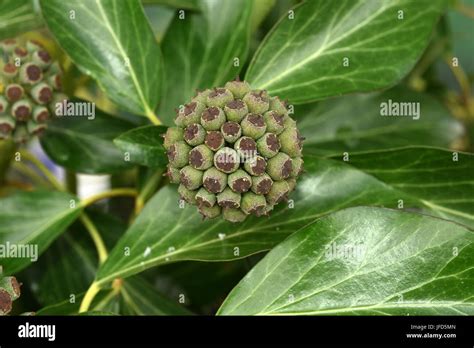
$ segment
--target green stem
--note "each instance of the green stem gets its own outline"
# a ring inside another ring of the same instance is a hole
[[[88,215],[84,212],[80,217],[80,219],[83,224],[88,231],[94,243],[97,250],[100,264],[104,263],[108,256],[108,253],[104,242],[100,235],[98,230]]]
[[[93,300],[100,290],[100,288],[96,282],[93,282],[87,291],[82,301],[79,309],[79,313],[82,313],[88,311]]]
[[[41,186],[50,186],[50,183],[42,176],[37,173],[37,172],[27,165],[21,162],[14,162],[12,166],[12,168],[31,180],[34,184]]]
[[[163,124],[161,122],[155,113],[151,110],[147,110],[146,115],[154,125],[159,125]]]
[[[122,196],[130,196],[135,197],[139,194],[138,193],[135,189],[129,188],[117,188],[119,189],[114,189],[104,192],[98,194],[87,198],[83,200],[82,199],[81,205],[84,207],[88,206],[101,200],[113,197]]]
[[[23,158],[24,158],[34,164],[38,169],[48,180],[53,186],[55,188],[60,191],[64,191],[64,189],[63,185],[59,183],[53,173],[39,160],[32,154],[29,152],[25,150],[21,150],[19,151],[22,159]]]

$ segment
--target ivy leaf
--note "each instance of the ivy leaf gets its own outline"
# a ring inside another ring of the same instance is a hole
[[[384,93],[348,96],[312,104],[297,106],[295,112],[299,128],[306,139],[304,143],[305,149],[305,154],[313,154],[324,155],[375,149],[379,150],[412,145],[422,145],[449,148],[451,144],[463,135],[463,127],[461,123],[454,119],[444,107],[436,100],[428,95],[411,92],[396,87]],[[386,103],[390,100],[394,102],[410,102],[419,103],[420,113],[418,120],[411,117],[399,117],[381,116],[380,111],[382,103]]]
[[[177,13],[162,43],[164,65],[165,69],[164,77],[163,96],[160,105],[160,117],[167,125],[172,123],[175,108],[191,99],[196,89],[211,88],[223,83],[237,76],[246,59],[249,43],[249,32],[252,8],[252,2],[248,0],[220,1],[210,0],[204,0],[199,3],[201,12],[197,13],[184,12],[184,19],[179,19],[180,13]],[[235,58],[239,59],[239,66],[234,66]]]
[[[100,111],[96,110],[95,118],[90,120],[83,117],[61,117],[48,124],[48,128],[45,134],[41,139],[42,146],[46,153],[58,164],[71,170],[84,173],[96,174],[101,173],[113,173],[125,169],[130,168],[130,164],[124,160],[123,153],[114,145],[113,140],[119,135],[134,127],[134,125],[121,119],[107,115]]]
[[[474,229],[474,154],[429,148],[408,147],[403,149],[394,149],[383,151],[375,151],[349,155],[349,163],[353,166],[385,183],[391,187],[418,201],[417,205],[429,209],[431,213],[443,218],[458,221]]]
[[[34,260],[35,256],[39,257],[48,247],[79,215],[82,209],[78,201],[74,196],[61,192],[33,191],[31,192],[21,192],[6,198],[0,199],[0,244],[3,250],[0,256],[0,262],[4,267],[5,274],[13,274],[30,265]],[[7,257],[15,250],[25,250],[27,247],[30,254],[25,257]]]
[[[32,0],[2,0],[0,3],[0,40],[2,39],[14,37],[24,32],[38,28],[42,25],[42,20],[35,11]]]
[[[85,2],[78,0],[40,0],[42,11],[49,28],[61,46],[81,70],[95,79],[113,101],[125,109],[133,113],[143,115],[152,115],[158,102],[161,80],[161,53],[144,13],[142,6],[137,0],[124,1],[106,0],[94,0]]]
[[[199,0],[143,0],[141,1],[145,4],[164,5],[179,9],[199,10]]]
[[[115,145],[122,150],[124,154],[128,153],[130,157],[130,162],[151,167],[165,167],[168,162],[166,155],[166,151],[163,145],[163,139],[162,135],[165,133],[167,128],[162,126],[145,126],[133,129],[121,135],[114,140]]]
[[[229,295],[219,311],[221,315],[421,315],[474,315],[474,234],[461,225],[422,215],[371,207],[358,207],[344,210],[322,218],[297,232],[276,247],[258,264],[247,275]]]
[[[426,47],[434,25],[444,7],[445,0],[397,0],[385,2],[358,0],[348,0],[334,1],[315,0],[304,2],[293,9],[294,19],[290,13],[285,15],[261,45],[248,70],[246,78],[255,88],[266,89],[272,94],[289,99],[292,103],[300,104],[333,96],[355,92],[369,91],[393,85],[409,72]]]

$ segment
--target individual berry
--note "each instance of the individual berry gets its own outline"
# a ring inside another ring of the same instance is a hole
[[[233,191],[237,193],[243,193],[249,191],[252,185],[252,179],[248,173],[241,169],[238,169],[238,170],[228,176],[228,185],[231,189]]]
[[[247,216],[246,214],[241,211],[243,210],[232,208],[223,208],[222,210],[223,218],[228,221],[231,222],[236,223],[241,222],[245,220]]]
[[[245,170],[251,175],[254,176],[260,176],[264,174],[266,169],[267,164],[265,160],[262,156],[256,156],[252,158],[245,161],[244,166]]]
[[[190,166],[186,166],[180,170],[180,183],[185,186],[188,190],[197,190],[202,184],[203,172],[194,168]]]
[[[240,163],[238,154],[235,150],[228,147],[224,147],[216,152],[214,156],[214,166],[222,172],[229,174],[235,172],[239,167]]]
[[[46,129],[46,125],[41,123],[37,123],[33,120],[29,120],[27,124],[27,129],[29,134],[34,135],[38,135],[42,134],[45,130]]]
[[[209,192],[214,193],[219,193],[223,191],[227,185],[227,175],[214,167],[212,167],[204,172],[203,177],[203,185]]]
[[[206,89],[202,91],[196,91],[196,96],[191,100],[194,101],[200,102],[200,103],[205,105],[207,101],[207,96],[213,91],[210,89]]]
[[[47,104],[52,100],[53,95],[53,91],[51,87],[47,84],[43,82],[41,82],[34,86],[31,90],[31,95],[34,101],[37,103],[42,105]]]
[[[24,95],[24,90],[22,86],[18,84],[11,84],[6,87],[5,94],[7,99],[11,102],[15,102],[21,99]]]
[[[280,98],[276,97],[271,97],[269,101],[269,109],[272,111],[274,111],[280,115],[285,116],[288,114],[288,109],[287,111],[286,103],[280,100]]]
[[[258,152],[262,155],[267,158],[271,158],[278,154],[281,147],[280,142],[277,135],[274,133],[265,133],[257,142],[257,146]]]
[[[0,115],[4,113],[8,108],[9,104],[5,97],[4,97],[0,95]]]
[[[197,101],[193,101],[185,105],[179,110],[177,115],[175,119],[175,123],[177,126],[184,127],[194,123],[200,123],[200,118],[205,108],[205,105]]]
[[[189,145],[194,146],[199,145],[203,143],[206,135],[206,131],[204,129],[201,125],[197,123],[195,123],[188,125],[184,130],[183,138]]]
[[[12,132],[15,128],[16,124],[16,120],[12,117],[8,115],[0,115],[0,137],[3,139],[8,137]]]
[[[212,193],[211,193],[204,188],[200,188],[197,193],[195,197],[198,206],[202,206],[211,207],[216,203],[216,195]]]
[[[232,92],[225,88],[214,88],[209,94],[206,99],[206,102],[208,106],[212,107],[216,107],[223,108],[226,104],[234,99]]]
[[[243,136],[236,141],[234,145],[234,149],[235,149],[239,157],[239,160],[244,163],[254,158],[257,154],[257,145],[255,141],[251,138],[246,136]]]
[[[287,200],[289,192],[290,192],[290,187],[287,181],[283,180],[281,181],[274,181],[272,186],[269,192],[266,196],[268,203],[273,205],[281,202]]]
[[[252,192],[253,192],[259,195],[265,195],[269,193],[273,184],[273,181],[268,174],[264,174],[262,175],[257,177],[253,177],[252,180],[252,184],[251,188]]]
[[[210,131],[206,134],[204,142],[207,147],[213,151],[217,151],[225,145],[225,141],[224,137],[222,133],[218,131]]]
[[[201,205],[201,206],[198,207],[198,210],[204,218],[212,219],[215,218],[221,214],[221,207],[217,205],[215,205],[211,207],[209,207]]]
[[[266,201],[265,196],[259,195],[252,192],[248,192],[242,195],[241,206],[242,211],[247,215],[251,214],[258,215],[256,216],[262,215],[267,204]]]
[[[269,132],[274,133],[277,135],[281,133],[285,128],[284,121],[284,116],[280,114],[273,110],[267,112],[263,115],[266,126],[267,126],[266,131]]]
[[[23,99],[16,102],[12,105],[11,111],[11,115],[18,121],[27,121],[30,117],[32,111],[32,107],[30,102],[25,99]]]
[[[182,128],[178,127],[169,127],[164,135],[164,140],[163,144],[165,149],[169,150],[172,145],[176,142],[183,140],[183,136],[184,132]]]
[[[256,139],[260,138],[264,134],[266,130],[266,125],[263,116],[259,114],[249,114],[241,121],[242,133],[243,135]]]
[[[52,61],[50,56],[48,52],[44,50],[36,50],[32,55],[32,62],[39,66],[39,67],[43,69],[49,67]]]
[[[225,85],[225,89],[226,88],[232,92],[233,96],[237,99],[242,99],[251,89],[250,85],[247,82],[236,79],[237,80],[227,82]]]
[[[33,63],[27,63],[23,65],[22,65],[20,69],[20,81],[25,84],[33,85],[37,83],[43,78],[42,69],[37,65]]]
[[[50,114],[48,108],[39,105],[34,107],[32,115],[33,116],[32,118],[35,122],[39,123],[43,123],[47,121],[49,118]]]
[[[186,188],[183,184],[180,184],[178,187],[178,192],[181,198],[181,199],[190,204],[196,204],[196,200],[195,197],[197,193],[197,190],[190,190]]]
[[[292,158],[292,168],[291,177],[296,178],[303,173],[303,166],[304,162],[302,158],[300,157],[294,157],[296,158]]]
[[[291,175],[292,171],[292,161],[290,157],[284,153],[281,152],[267,161],[267,172],[273,180],[283,180],[287,178]]]
[[[227,120],[235,122],[240,123],[243,118],[248,114],[248,109],[247,104],[246,104],[241,100],[233,100],[231,101],[225,105],[224,110]]]
[[[170,146],[167,152],[168,159],[170,164],[174,167],[179,168],[186,166],[188,164],[189,154],[191,147],[183,141],[177,141]]]
[[[232,121],[227,121],[222,125],[221,130],[224,140],[230,143],[233,143],[241,137],[241,129],[240,125],[236,122]]]
[[[9,79],[12,79],[17,76],[18,72],[18,70],[16,66],[12,63],[8,63],[4,65],[2,71],[3,76],[4,76]]]
[[[168,165],[167,168],[167,170],[165,174],[169,179],[170,181],[170,183],[180,183],[180,170],[171,166],[172,165]]]
[[[214,107],[214,106],[208,108],[204,110],[201,116],[201,123],[204,128],[209,131],[215,130],[219,130],[226,120],[226,118],[224,112],[218,107]]]
[[[239,208],[240,206],[241,198],[241,194],[233,191],[228,187],[226,189],[217,195],[217,202],[219,206],[229,208]]]
[[[263,91],[252,91],[248,93],[243,97],[243,101],[248,105],[248,108],[251,113],[259,114],[263,114],[264,112],[268,111],[269,107],[269,100],[267,95],[265,91],[261,90]]]
[[[296,127],[291,127],[286,129],[279,135],[279,139],[281,144],[281,151],[282,151],[292,157],[298,157],[302,155],[302,142],[303,138],[300,136],[299,132]]]
[[[189,163],[193,168],[201,170],[205,170],[211,167],[213,164],[214,153],[205,145],[202,144],[195,147],[189,152]]]

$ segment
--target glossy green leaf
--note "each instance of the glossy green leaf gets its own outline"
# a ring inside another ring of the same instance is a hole
[[[18,276],[29,280],[23,285],[29,287],[32,292],[43,306],[59,303],[70,299],[71,294],[77,296],[87,290],[95,277],[99,262],[95,246],[88,232],[80,221],[76,221],[73,225],[50,246],[36,263],[27,269],[24,277]],[[87,214],[96,227],[105,243],[107,248],[112,248],[115,243],[126,230],[126,225],[120,220],[112,215],[87,209]]]
[[[174,109],[189,101],[194,94],[196,89],[215,87],[237,76],[246,59],[249,42],[249,26],[252,9],[252,2],[248,0],[218,1],[214,0],[204,0],[200,2],[201,13],[184,12],[185,18],[180,20],[178,12],[162,43],[165,75],[159,116],[166,124],[171,125],[175,113]],[[235,58],[239,59],[239,66],[234,66]]]
[[[358,207],[344,210],[322,218],[300,230],[275,248],[258,264],[247,275],[229,295],[219,311],[221,315],[474,315],[474,233],[454,223],[422,215],[371,207]]]
[[[11,38],[16,36],[24,32],[38,28],[43,24],[41,18],[35,11],[32,0],[2,0],[0,3],[0,39]]]
[[[98,271],[97,279],[101,284],[106,283],[118,277],[126,277],[154,266],[184,260],[218,261],[233,260],[270,249],[292,233],[317,218],[330,212],[349,207],[361,205],[383,206],[392,208],[415,209],[461,221],[474,228],[470,208],[461,207],[451,210],[441,210],[426,200],[426,196],[419,197],[407,191],[402,191],[377,178],[345,163],[307,156],[305,160],[306,175],[300,179],[288,205],[280,205],[267,217],[259,218],[251,217],[239,224],[228,223],[221,219],[202,221],[194,206],[180,208],[178,195],[174,186],[163,188],[149,201],[140,215],[111,252],[109,258]],[[461,167],[454,163],[443,172],[440,168],[412,173],[421,182],[445,182],[443,187],[446,193],[458,199],[460,194],[449,175],[455,170],[458,176],[469,176],[472,171],[472,155],[460,154],[464,161]],[[423,159],[433,151],[432,156],[445,159],[452,154],[448,151],[420,148],[412,149],[417,155],[408,156],[406,152],[400,152],[397,164],[399,168],[405,168],[421,161],[418,165],[423,166]],[[473,198],[472,182],[462,194],[463,199],[469,200]],[[382,158],[398,151],[377,152],[377,157]],[[381,163],[381,160],[374,160],[374,164]]]
[[[345,152],[362,151],[375,149],[379,150],[404,146],[421,145],[449,148],[452,143],[463,135],[463,127],[461,123],[455,120],[439,102],[430,96],[396,88],[383,93],[348,96],[312,104],[303,105],[295,107],[295,117],[298,121],[298,126],[305,138],[305,154],[314,154],[325,155]],[[405,116],[401,117],[381,116],[381,104],[389,101],[403,103],[419,103],[420,109],[419,117],[415,116],[409,117]]]
[[[126,161],[121,151],[114,145],[113,140],[119,135],[133,128],[133,124],[118,118],[110,116],[96,110],[95,118],[90,120],[85,117],[61,117],[48,124],[48,128],[45,134],[41,139],[41,143],[43,148],[50,157],[58,164],[68,169],[84,173],[96,174],[97,173],[113,173],[130,167],[130,163]]]
[[[79,216],[81,209],[77,198],[67,193],[42,191],[33,191],[31,192],[21,192],[9,197],[0,199],[0,244],[3,250],[0,260],[6,274],[13,274],[28,266],[47,249],[50,244]],[[23,250],[22,257],[9,257],[14,250]]]
[[[44,17],[51,31],[61,46],[81,70],[95,79],[113,101],[125,109],[136,114],[147,115],[152,114],[158,102],[161,80],[161,53],[144,13],[143,9],[138,0],[121,1],[109,0],[93,0],[89,1],[71,0],[41,0],[41,5]]]
[[[141,1],[145,4],[149,4],[164,5],[172,7],[178,9],[182,9],[199,10],[199,0],[143,0]]]
[[[418,205],[426,208],[439,217],[456,220],[474,229],[474,154],[429,148],[415,148],[417,147],[382,151],[375,151],[349,155],[348,163],[369,174],[393,188],[418,201]]]
[[[114,140],[115,145],[125,154],[129,154],[130,162],[146,166],[155,167],[165,167],[168,162],[166,151],[163,146],[163,135],[166,131],[166,127],[160,126],[143,126],[129,131],[121,135]]]
[[[393,85],[409,72],[427,45],[432,30],[445,4],[445,0],[403,0],[385,1],[345,0],[335,1],[314,0],[306,1],[294,8],[294,19],[290,18],[291,13],[284,16],[262,44],[251,64],[245,78],[256,88],[267,89],[270,93],[299,104],[352,92],[369,91]]]

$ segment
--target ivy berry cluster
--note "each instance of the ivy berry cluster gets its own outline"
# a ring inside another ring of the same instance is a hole
[[[172,183],[179,183],[178,191],[183,200],[198,207],[199,212],[206,218],[214,218],[222,215],[224,219],[233,222],[241,222],[250,214],[258,216],[268,215],[277,204],[287,199],[303,169],[302,148],[302,138],[296,126],[296,122],[289,116],[286,104],[277,97],[272,97],[264,90],[252,90],[248,82],[236,80],[225,83],[225,87],[218,87],[199,92],[190,102],[179,109],[175,119],[176,127],[169,127],[164,137],[164,146],[167,151],[168,160],[167,175]]]

